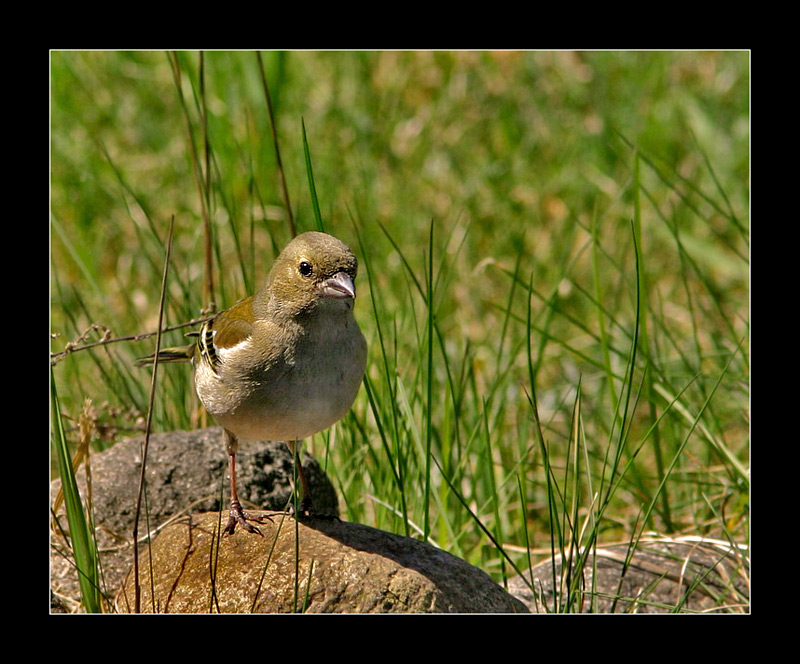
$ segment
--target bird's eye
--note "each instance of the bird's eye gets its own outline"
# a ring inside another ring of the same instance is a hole
[[[307,277],[312,275],[313,269],[311,264],[307,261],[303,261],[299,264],[298,269],[301,275]]]

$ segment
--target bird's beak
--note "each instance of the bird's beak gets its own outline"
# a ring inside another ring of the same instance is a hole
[[[354,283],[351,277],[345,272],[339,272],[322,283],[322,292],[324,296],[339,299],[351,298],[355,299],[356,295],[356,291]]]

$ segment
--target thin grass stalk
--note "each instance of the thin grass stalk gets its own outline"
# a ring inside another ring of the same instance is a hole
[[[309,569],[308,574],[306,579],[306,583],[304,592],[303,601],[301,608],[301,612],[304,613],[308,607],[310,602],[310,590],[313,577],[313,572],[315,563],[315,559],[311,559],[309,565]]]
[[[614,383],[615,378],[611,363],[610,345],[611,341],[606,328],[606,316],[605,309],[602,304],[604,298],[599,270],[600,258],[599,254],[600,240],[598,233],[597,212],[593,211],[591,228],[592,238],[592,270],[594,285],[600,346],[603,354],[603,364],[605,371],[608,390],[613,412],[617,412],[617,398]]]
[[[565,340],[549,333],[546,328],[551,324],[548,316],[544,326],[537,325],[532,323],[528,324],[525,318],[512,313],[513,318],[526,325],[528,329],[535,332],[545,338],[546,342],[552,342],[561,346],[581,362],[594,367],[602,371],[606,369],[605,365],[590,354],[570,344]],[[601,338],[590,329],[587,324],[581,321],[565,310],[559,310],[558,314],[566,321],[576,326],[581,332],[599,343],[603,342]],[[532,279],[524,285],[530,296],[534,296],[548,308],[553,308],[553,304],[556,300],[555,295],[547,297],[534,289]],[[545,346],[545,342],[540,342],[536,362],[534,362],[534,377],[537,373],[541,364]],[[622,326],[611,314],[608,310],[602,308],[602,312],[615,327],[622,330]],[[627,357],[626,353],[621,350],[609,345],[613,354],[622,357]],[[612,372],[612,377],[617,380],[624,381],[624,376]],[[489,305],[505,313],[504,309],[498,304],[489,302]],[[502,272],[508,276],[513,278],[512,272],[501,268]],[[577,283],[572,283],[575,288],[588,296]]]
[[[533,292],[533,274],[532,272],[528,289],[527,310],[527,361],[529,388],[526,393],[531,409],[536,438],[542,457],[542,467],[544,472],[547,494],[549,523],[553,526],[550,530],[550,556],[552,575],[552,586],[555,591],[559,586],[556,576],[556,549],[563,551],[563,540],[559,520],[556,515],[555,492],[550,464],[549,454],[541,427],[534,387],[536,371],[533,360],[532,337],[532,308],[531,296]],[[554,592],[552,611],[558,613],[560,606],[560,596],[559,592]]]
[[[299,490],[298,492],[299,481],[298,464],[303,462],[300,456],[301,443],[291,445],[293,456],[293,483],[294,489],[292,496],[294,503],[294,513],[296,517],[294,520],[294,581],[293,596],[292,613],[298,613],[297,603],[299,595],[299,571],[300,551],[299,520],[298,515],[300,514],[299,503]]]
[[[569,446],[566,454],[567,468],[565,475],[565,492],[571,468],[571,480],[569,522],[564,525],[569,527],[570,540],[569,553],[566,567],[568,576],[567,581],[568,592],[570,597],[583,578],[583,561],[578,565],[573,566],[573,561],[576,554],[581,555],[581,533],[578,527],[580,502],[580,443],[581,383],[579,382],[576,389]],[[565,518],[567,515],[567,505],[564,505]],[[577,582],[568,578],[573,575]]]
[[[162,277],[161,291],[156,339],[156,345],[154,353],[152,376],[141,463],[141,470],[135,511],[132,537],[134,545],[135,613],[141,613],[141,590],[139,580],[138,532],[146,474],[146,460],[149,443],[155,397],[155,389],[158,372],[158,355],[161,345],[162,328],[167,288],[167,279],[173,238],[174,224],[174,214],[171,219],[167,241],[166,252]],[[155,601],[155,593],[151,591],[151,598]]]
[[[693,272],[709,296],[709,301],[715,312],[723,323],[730,338],[736,338],[735,326],[722,306],[720,299],[717,294],[718,288],[713,279],[709,277],[682,244],[677,245],[683,254],[687,264],[691,266]],[[657,201],[646,187],[642,186],[641,191],[647,198],[655,212],[664,223],[668,230],[674,234],[674,224],[670,223],[659,208]],[[746,257],[735,251],[745,264],[749,263]],[[697,211],[693,210],[699,218],[704,219]]]
[[[634,242],[636,242],[636,237],[640,238],[635,248],[637,255],[637,278],[638,282],[637,295],[640,299],[639,306],[640,319],[638,325],[640,332],[640,342],[643,355],[648,358],[652,357],[648,331],[648,312],[647,299],[648,287],[644,265],[644,259],[642,247],[642,217],[640,193],[641,189],[641,180],[639,150],[635,150],[633,155],[634,163],[633,174],[634,234]],[[657,475],[659,479],[663,478],[664,468],[662,448],[660,438],[660,430],[656,429],[653,433],[652,441]],[[653,391],[653,373],[648,370],[644,384],[644,398],[649,407],[651,420],[655,420],[657,416]],[[673,530],[670,503],[669,491],[666,487],[662,495],[660,513],[668,530]]]
[[[203,306],[205,312],[213,313],[216,309],[212,252],[211,203],[211,147],[208,130],[208,116],[205,89],[205,62],[204,51],[200,50],[199,55],[199,102],[203,147],[203,161],[204,167],[196,176],[203,179],[199,188],[203,198],[204,255]]]
[[[631,402],[633,391],[633,379],[639,340],[640,303],[639,256],[638,245],[633,221],[631,221],[631,228],[633,236],[635,268],[635,307],[634,332],[630,350],[627,368],[625,373],[624,400],[619,403],[623,413],[617,412],[615,421],[620,421],[615,450],[609,471],[608,481],[609,485],[601,504],[603,511],[610,501],[614,485],[614,479],[617,475],[629,429],[629,424],[632,419]],[[606,468],[608,461],[606,456],[600,492],[603,496],[603,485],[606,481]]]
[[[217,525],[215,530],[212,535],[212,541],[209,550],[209,576],[211,587],[209,601],[209,614],[215,606],[218,614],[220,610],[216,583],[218,575],[219,549],[222,537],[222,521],[224,500],[224,482],[221,482],[218,500],[220,509],[217,512]]]
[[[284,511],[275,532],[270,549],[267,555],[257,587],[253,597],[253,601],[250,608],[251,613],[255,612],[257,601],[263,585],[267,570],[272,559],[286,516],[286,512]]]
[[[722,193],[723,199],[726,203],[726,209],[704,192],[691,180],[680,174],[674,167],[669,167],[675,179],[713,208],[720,215],[733,223],[739,232],[739,236],[749,246],[746,228],[732,212],[726,194]],[[648,155],[620,132],[616,132],[626,145],[637,152],[641,158],[664,184],[681,198],[681,202],[699,218],[708,221],[699,210],[696,204],[692,202],[686,192],[673,181],[656,163],[656,159]],[[719,232],[714,225],[709,225],[710,230],[714,233],[715,237],[721,241],[744,261],[749,262],[748,257],[740,252],[731,244],[727,240],[724,234]],[[715,175],[709,167],[712,177],[720,190],[719,184]],[[702,150],[698,151],[704,156]]]
[[[425,420],[425,435],[424,506],[423,536],[427,541],[430,531],[430,509],[429,500],[431,488],[431,472],[432,440],[433,436],[432,425],[433,391],[433,336],[434,332],[433,275],[433,247],[434,225],[431,220],[429,235],[426,294],[427,312],[427,374]]]
[[[410,536],[408,513],[404,478],[405,474],[402,453],[399,443],[394,453],[385,431],[382,414],[378,404],[370,376],[365,376],[364,382],[369,404],[374,416],[383,448],[389,461],[394,481],[400,498],[401,512],[406,536]],[[395,441],[399,440],[395,436]]]
[[[649,504],[645,513],[645,522],[655,507],[655,503],[656,499],[664,489],[666,483],[688,443],[693,433],[700,423],[704,412],[709,405],[712,398],[722,381],[733,360],[738,353],[739,347],[737,347],[736,351],[732,353],[709,394],[696,415],[692,420],[690,427],[680,444],[669,465],[657,489],[653,498]]]
[[[378,298],[369,256],[370,252],[365,250],[358,227],[354,224],[371,294],[370,301],[372,306],[373,318],[378,339],[386,386],[389,396],[389,406],[391,414],[391,429],[395,447],[393,454],[384,423],[383,411],[379,407],[376,393],[368,374],[364,377],[364,383],[372,413],[375,419],[382,445],[389,459],[393,477],[400,498],[400,511],[406,536],[410,536],[409,518],[405,486],[405,464],[403,452],[400,442],[400,416],[397,405],[396,390],[392,377],[396,375],[396,370],[391,369],[382,320],[383,318],[377,308]]]
[[[520,522],[526,556],[526,562],[527,576],[524,574],[520,577],[532,592],[534,591],[533,568],[533,563],[531,551],[531,545],[527,523],[527,493],[524,479],[527,473],[526,465],[523,457],[520,461],[519,469],[516,477],[517,483],[518,494],[520,498],[520,505],[521,515]]]
[[[496,539],[500,542],[505,541],[500,514],[500,502],[495,478],[494,463],[494,459],[487,408],[484,406],[482,419],[484,426],[483,430],[485,438],[485,458],[486,476],[488,483],[488,488],[493,517],[495,524],[494,530]],[[505,560],[501,558],[501,575],[504,585],[507,581]]]
[[[204,237],[204,265],[203,298],[204,313],[213,313],[216,309],[214,289],[212,250],[212,229],[209,211],[209,205],[210,201],[208,188],[205,186],[206,180],[203,176],[187,106],[182,91],[181,70],[176,51],[170,51],[168,55],[171,66],[178,99],[181,107],[194,176],[198,192],[198,196],[201,206],[201,217],[203,221]],[[204,140],[207,144],[207,135]]]
[[[264,91],[270,123],[271,134],[275,151],[276,163],[280,179],[282,194],[292,237],[297,236],[297,231],[293,214],[290,202],[288,189],[281,157],[276,125],[271,97],[262,58],[261,52],[257,50],[256,54],[262,85]]]
[[[511,567],[517,575],[521,575],[522,573],[518,566],[506,551],[503,545],[487,527],[469,506],[468,502],[455,485],[450,477],[448,477],[438,460],[432,455],[432,461],[436,466],[445,481],[448,485],[451,491],[456,497],[471,518],[483,533],[487,536],[498,552]]]
[[[740,220],[734,210],[730,200],[720,181],[706,152],[700,144],[694,131],[690,126],[689,130],[694,142],[696,149],[701,156],[719,194],[724,202],[727,213],[725,215],[736,227],[746,247],[750,246],[748,230]],[[748,257],[740,254],[740,256],[744,261],[749,263]],[[703,197],[713,205],[715,204],[712,199]],[[688,179],[687,184],[693,186],[692,182]],[[698,189],[698,193],[702,196],[702,192]]]
[[[442,398],[441,421],[439,428],[439,450],[443,465],[449,472],[452,466],[454,442],[459,436],[459,428],[458,417],[455,411],[457,400],[456,390],[444,338],[439,327],[435,326],[434,331],[436,335],[436,340],[441,354],[444,371],[445,391]],[[440,498],[444,505],[446,499],[444,485],[439,484]],[[455,448],[460,447],[456,441]]]
[[[302,135],[305,163],[308,180],[309,188],[316,227],[319,232],[324,232],[324,226],[321,214],[314,180],[311,156],[309,148],[304,120],[301,117]]]

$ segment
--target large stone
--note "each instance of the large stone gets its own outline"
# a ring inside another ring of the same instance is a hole
[[[190,431],[178,431],[151,434],[146,469],[146,497],[139,526],[140,540],[149,532],[154,533],[175,517],[195,511],[203,512],[222,509],[226,519],[229,496],[228,460],[220,427]],[[120,441],[108,450],[91,456],[91,502],[106,594],[114,596],[133,562],[132,532],[141,468],[143,437]],[[268,510],[283,510],[290,498],[293,472],[292,455],[283,442],[262,442],[241,446],[237,458],[237,483],[240,497],[244,505]],[[79,588],[76,572],[64,538],[55,534],[51,539],[51,587],[55,600],[54,610],[74,610],[79,604]],[[332,485],[316,460],[306,453],[303,462],[316,510],[327,514],[338,514],[338,499]],[[79,488],[85,501],[89,494],[86,489],[86,474],[83,468],[78,473]],[[55,498],[61,483],[57,480],[51,483],[51,503]],[[63,503],[58,516],[63,528],[67,527]]]
[[[299,522],[284,515],[273,515],[273,522],[259,526],[264,537],[237,531],[233,536],[219,538],[220,522],[217,513],[190,516],[166,527],[142,556],[139,568],[141,612],[167,613],[284,613],[297,611],[342,613],[445,612],[528,612],[524,605],[493,582],[487,574],[451,554],[419,541],[358,524],[316,519]],[[131,570],[115,602],[118,612],[135,611],[135,576]]]

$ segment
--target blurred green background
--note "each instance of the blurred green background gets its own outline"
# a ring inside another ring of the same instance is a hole
[[[554,528],[575,531],[597,516],[600,539],[629,539],[646,530],[705,534],[746,542],[749,537],[749,52],[313,52],[262,52],[291,205],[299,231],[315,228],[303,144],[303,122],[325,229],[352,245],[361,261],[357,315],[370,345],[369,392],[365,389],[334,437],[318,436],[308,446],[325,461],[345,504],[345,518],[425,537],[499,576],[505,573],[498,545],[519,558],[548,549]],[[222,309],[257,288],[290,233],[258,62],[254,52],[165,53],[161,52],[51,52],[51,325],[53,353],[68,344],[155,330],[165,241],[171,216],[176,224],[165,322],[174,325],[202,315],[204,235],[191,146],[207,164],[217,307]],[[75,351],[53,367],[63,411],[76,422],[82,410],[96,425],[98,448],[141,430],[150,374],[130,368],[130,358],[152,352],[152,339]],[[187,371],[165,367],[156,407],[156,431],[202,423]],[[637,279],[633,229],[640,249],[640,334],[635,336]],[[632,381],[626,377],[634,337],[638,342]],[[182,343],[180,331],[163,343]],[[547,472],[562,490],[547,485]]]

